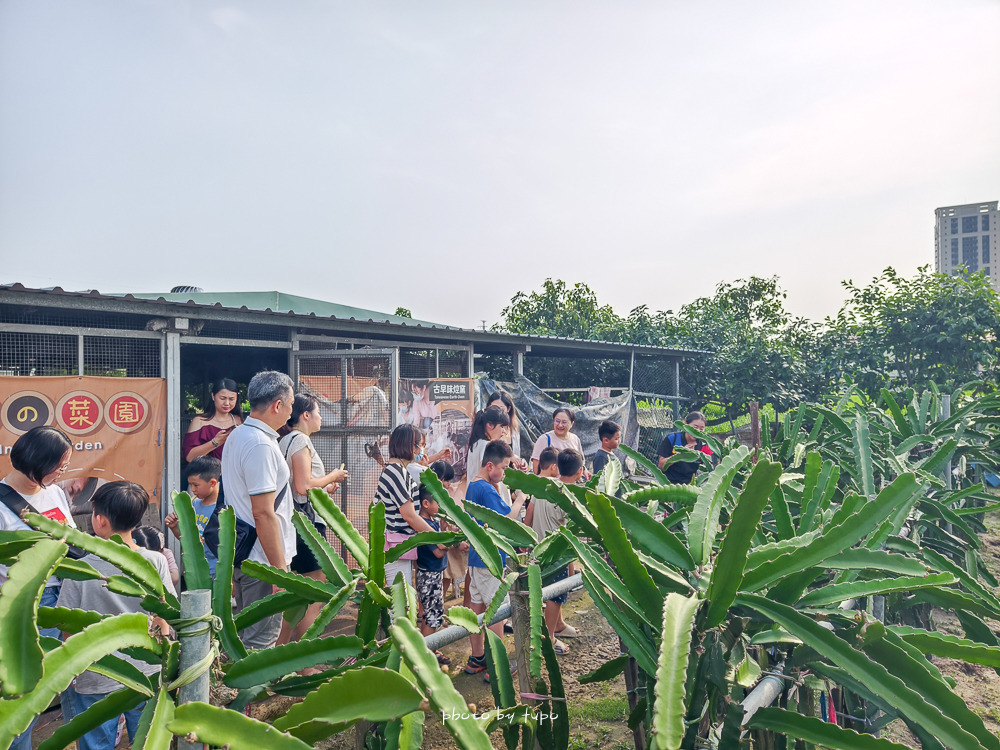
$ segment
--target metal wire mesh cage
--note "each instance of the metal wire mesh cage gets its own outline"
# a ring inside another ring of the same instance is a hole
[[[61,376],[82,374],[106,377],[161,377],[161,342],[158,336],[146,338],[84,335],[80,334],[31,333],[4,331],[0,333],[0,376]]]
[[[32,333],[0,332],[0,376],[54,376],[78,374],[79,360],[77,335],[65,335]]]
[[[328,471],[343,466],[350,476],[334,496],[347,517],[362,534],[367,536],[369,507],[374,497],[381,469],[378,457],[387,455],[388,438],[392,428],[391,391],[393,356],[383,351],[332,350],[323,352],[304,352],[296,356],[296,373],[299,389],[318,398],[323,427],[312,435],[313,444]],[[342,545],[332,532],[328,532],[328,541],[345,556]]]

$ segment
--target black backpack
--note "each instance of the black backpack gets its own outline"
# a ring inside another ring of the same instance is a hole
[[[236,537],[234,559],[234,567],[239,567],[250,555],[257,541],[257,533],[255,527],[236,516]],[[227,505],[225,500],[222,482],[220,480],[220,488],[219,497],[215,510],[205,526],[202,536],[208,549],[218,558],[219,536],[219,514]],[[276,512],[288,490],[288,483],[277,493],[274,503],[274,508]]]

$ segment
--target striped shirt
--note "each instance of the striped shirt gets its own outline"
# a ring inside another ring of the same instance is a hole
[[[382,502],[386,507],[386,532],[400,534],[409,536],[415,533],[400,513],[400,509],[406,502],[413,501],[416,507],[419,501],[418,486],[409,473],[402,465],[394,463],[387,463],[380,476],[374,499],[375,502]]]

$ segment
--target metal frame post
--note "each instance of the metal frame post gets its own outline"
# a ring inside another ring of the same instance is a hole
[[[673,402],[674,404],[674,419],[677,420],[681,419],[680,408],[680,402],[679,398],[680,394],[680,360],[676,358],[674,362],[675,368],[675,397]]]
[[[297,332],[293,331],[290,334],[290,340],[291,346],[288,352],[288,373],[297,384],[298,380],[297,373],[295,369],[296,365],[296,361],[295,354],[300,350],[300,345]]]
[[[77,346],[78,362],[78,375],[83,377],[85,369],[85,350],[83,334],[79,333],[77,335],[78,342],[77,340],[78,348]]]
[[[390,358],[389,393],[390,409],[390,426],[393,431],[398,425],[399,393],[398,395],[399,381],[399,347],[391,349]]]
[[[474,362],[475,356],[474,346],[472,342],[469,343],[468,354],[469,358],[468,365],[468,378],[474,378],[475,372],[475,366]]]
[[[634,379],[635,357],[635,352],[634,348],[631,352],[630,361],[629,377],[628,390],[631,391],[633,390]]]
[[[523,377],[524,371],[524,352],[519,350],[514,353],[514,363],[515,375]]]
[[[164,514],[169,512],[168,506],[171,491],[180,490],[181,438],[181,398],[180,333],[170,331],[165,333],[165,358],[162,367],[167,387],[166,397],[167,401],[164,457],[165,461],[164,482],[164,496],[160,506]]]

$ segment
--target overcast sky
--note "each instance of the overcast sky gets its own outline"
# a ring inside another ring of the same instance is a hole
[[[211,291],[276,290],[389,312],[402,305],[419,318],[465,327],[494,322],[515,292],[537,290],[546,276],[587,283],[622,315],[638,304],[673,310],[725,282],[752,275],[780,275],[793,312],[817,318],[836,312],[843,298],[840,280],[866,281],[890,264],[906,274],[933,260],[934,207],[1000,199],[1000,2],[973,2],[580,2],[188,2],[182,0],[4,0],[0,5],[0,282],[107,291],[164,291],[179,283]]]

